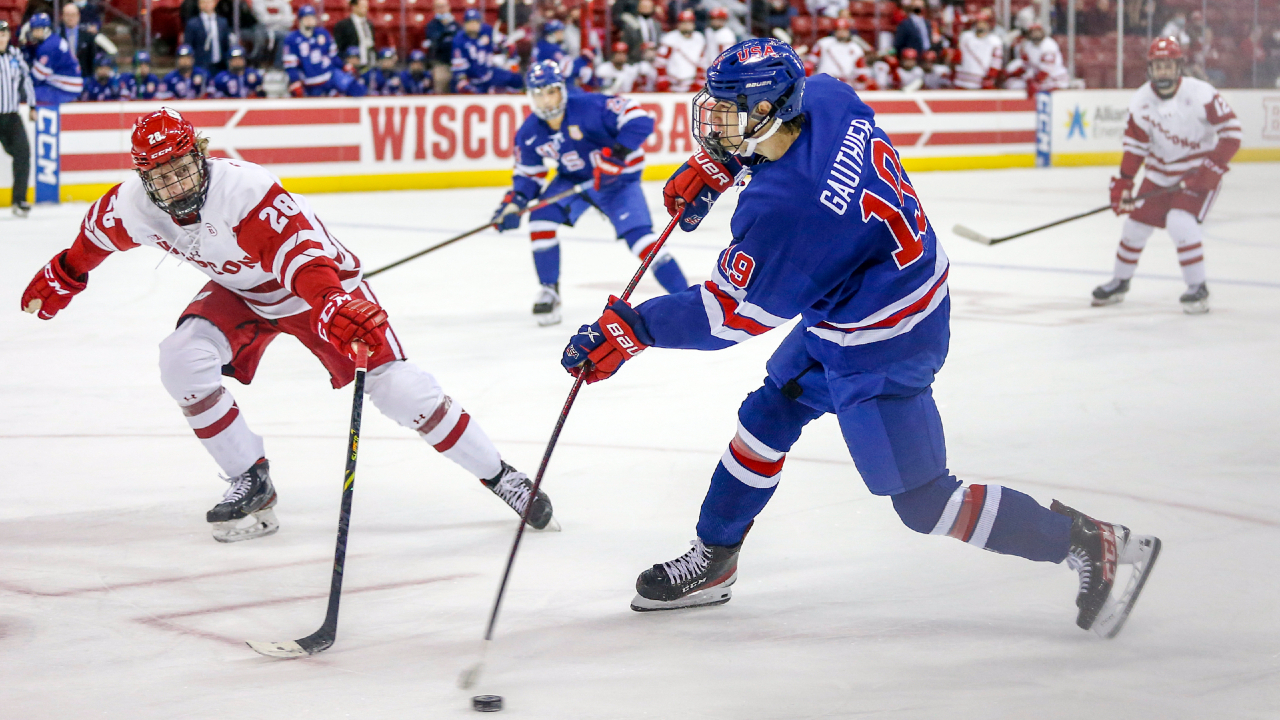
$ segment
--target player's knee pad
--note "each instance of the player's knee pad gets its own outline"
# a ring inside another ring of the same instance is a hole
[[[159,348],[159,364],[162,384],[172,397],[181,405],[186,406],[198,402],[222,387],[222,367],[231,360],[232,353],[228,342],[223,334],[210,322],[198,317],[192,317],[187,319],[172,333],[161,342]]]
[[[1202,233],[1200,224],[1192,214],[1184,210],[1175,208],[1170,210],[1166,217],[1166,227],[1171,237],[1180,249],[1190,245],[1199,245],[1202,241]]]
[[[1137,221],[1130,217],[1125,220],[1122,230],[1122,243],[1137,251],[1141,251],[1156,228],[1153,226]]]
[[[738,414],[738,427],[739,435],[771,451],[786,453],[798,439],[804,426],[823,413],[784,396],[772,379],[766,378],[762,387],[748,395],[740,407]]]
[[[929,534],[933,532],[946,512],[949,502],[960,485],[960,481],[952,475],[943,475],[926,484],[903,493],[891,496],[894,508],[905,525],[914,531],[924,534]]]
[[[402,426],[419,431],[445,402],[446,396],[436,380],[431,374],[409,361],[393,361],[369,371],[366,380],[366,391],[370,400],[379,411]]]
[[[531,220],[529,224],[531,243],[531,249],[536,252],[558,247],[558,239],[557,234],[559,223],[548,220]]]

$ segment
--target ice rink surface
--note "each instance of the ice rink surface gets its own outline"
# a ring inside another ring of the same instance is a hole
[[[1108,642],[1074,627],[1075,573],[912,533],[860,482],[832,417],[813,422],[790,455],[779,490],[745,543],[734,600],[720,607],[647,615],[628,610],[637,573],[685,551],[711,471],[733,434],[738,404],[762,379],[764,362],[786,329],[718,354],[651,350],[578,398],[545,482],[564,532],[527,534],[480,687],[464,693],[454,680],[475,657],[517,519],[472,478],[366,404],[340,628],[332,650],[297,662],[260,658],[242,640],[295,638],[312,632],[324,617],[351,394],[331,389],[320,365],[287,336],[273,344],[252,387],[230,384],[251,426],[266,437],[283,529],[275,536],[228,546],[213,542],[203,516],[226,487],[157,378],[157,346],[206,277],[147,248],[112,257],[68,309],[48,323],[17,311],[20,291],[48,258],[72,241],[85,204],[37,209],[26,222],[0,216],[3,361],[0,439],[7,478],[0,501],[0,718],[433,718],[470,716],[470,694],[503,694],[507,716],[529,718],[1186,718],[1275,718],[1280,711],[1280,381],[1276,371],[1280,348],[1280,165],[1237,164],[1204,231],[1212,313],[1187,317],[1176,302],[1183,287],[1169,236],[1153,236],[1128,299],[1119,307],[1089,308],[1090,288],[1109,277],[1121,222],[1109,213],[990,248],[951,235],[957,221],[996,236],[1104,204],[1109,168],[917,173],[913,181],[952,261],[952,352],[934,387],[947,430],[951,469],[965,482],[997,482],[1163,538],[1165,549],[1128,626]],[[528,314],[536,289],[526,233],[480,235],[372,280],[411,358],[433,372],[516,466],[532,474],[572,381],[557,364],[568,335],[623,287],[637,263],[594,212],[563,236],[565,323],[539,329]],[[320,217],[371,269],[488,219],[501,189],[313,196]],[[675,233],[671,247],[693,282],[705,279],[728,235],[732,192],[695,234]],[[651,208],[660,209],[660,184],[648,183]],[[637,297],[659,291],[646,279]]]

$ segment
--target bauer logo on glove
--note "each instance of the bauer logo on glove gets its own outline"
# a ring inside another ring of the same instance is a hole
[[[599,320],[589,325],[582,325],[563,352],[562,364],[568,372],[576,377],[585,373],[585,381],[589,384],[611,377],[623,363],[653,344],[654,340],[648,331],[641,316],[626,302],[611,295],[610,302]]]

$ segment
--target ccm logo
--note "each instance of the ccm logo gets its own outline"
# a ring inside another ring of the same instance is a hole
[[[617,345],[629,355],[635,355],[643,349],[627,334],[625,329],[618,323],[609,323],[604,327],[613,337]]]

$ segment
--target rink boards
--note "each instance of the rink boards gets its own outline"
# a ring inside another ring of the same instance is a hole
[[[92,200],[130,173],[129,136],[134,119],[165,104],[181,111],[209,138],[212,155],[242,159],[268,166],[295,192],[327,192],[501,186],[510,182],[515,131],[531,109],[523,95],[360,98],[87,103],[62,106],[58,148],[47,142],[39,147],[33,173],[57,160],[63,200]],[[1108,164],[1118,162],[1130,90],[1057,92],[1043,114],[1037,115],[1036,102],[1018,91],[871,92],[862,96],[876,111],[878,124],[889,133],[910,171],[1035,166],[1037,149],[1055,165]],[[693,152],[689,94],[637,94],[632,97],[655,118],[656,128],[645,145],[648,157],[645,179],[663,179]],[[1280,160],[1280,91],[1223,91],[1241,118],[1246,138],[1238,160]],[[8,185],[8,163],[0,163],[0,185]]]

